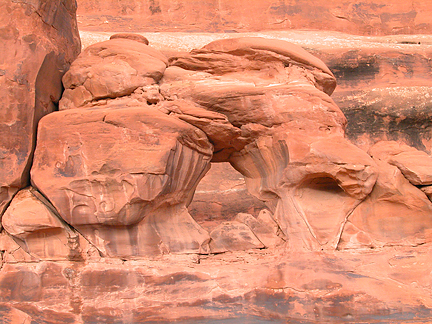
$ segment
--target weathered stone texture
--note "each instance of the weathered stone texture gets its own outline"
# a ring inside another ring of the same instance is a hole
[[[367,35],[431,33],[432,27],[429,19],[431,12],[431,0],[410,2],[395,0],[388,1],[380,0],[327,2],[322,0],[315,1],[312,6],[310,1],[303,0],[285,1],[264,0],[252,1],[240,0],[235,2],[228,0],[215,1],[163,0],[135,0],[119,2],[111,0],[103,2],[96,2],[89,0],[78,0],[79,6],[78,18],[83,29],[102,31],[114,31],[131,29],[137,31],[160,31],[171,32],[175,31],[198,32],[243,32],[269,30],[304,29],[327,30]]]
[[[21,136],[5,137],[0,159],[3,215],[0,236],[0,317],[6,322],[101,323],[130,323],[180,321],[262,321],[324,322],[431,321],[430,251],[432,220],[432,171],[430,119],[430,49],[421,53],[406,47],[383,50],[310,47],[319,58],[300,47],[282,40],[253,37],[227,37],[188,52],[157,51],[143,35],[119,33],[84,50],[63,77],[64,93],[59,80],[79,51],[73,2],[47,2],[39,4],[22,2],[0,4],[0,8],[19,20],[2,16],[4,45],[15,49],[16,57],[8,56],[0,68],[0,82],[5,82],[3,124],[8,134]],[[80,23],[98,20],[102,14],[112,29],[112,18],[104,13],[126,12],[132,27],[137,16],[150,28],[157,22],[162,30],[180,18],[179,29],[199,28],[209,30],[260,28],[264,26],[314,26],[366,34],[429,31],[424,4],[340,3],[335,10],[325,3],[287,2],[218,3],[219,10],[233,13],[232,20],[218,21],[220,12],[210,18],[205,10],[214,3],[156,1],[91,3],[81,0],[89,16]],[[220,163],[206,183],[199,184],[212,164]],[[238,201],[220,200],[224,192],[236,192]],[[226,182],[227,165],[240,172]],[[31,155],[38,120],[36,151]],[[341,87],[332,100],[337,78]],[[374,7],[375,17],[364,11]],[[123,17],[116,20],[117,27],[124,23]],[[248,8],[248,18],[239,8]],[[266,19],[255,19],[259,11]],[[200,201],[193,203],[194,193]]]
[[[180,248],[171,240],[178,239],[186,241],[184,248],[199,251],[206,238],[203,230],[194,222],[185,209],[190,200],[196,185],[208,169],[212,153],[212,147],[204,133],[182,121],[168,116],[148,106],[107,108],[100,106],[96,108],[72,109],[53,113],[42,120],[39,126],[38,144],[32,171],[32,183],[51,201],[65,221],[75,227],[97,247],[103,255],[116,256],[143,255],[146,249],[157,249],[162,242],[172,252]],[[177,229],[186,236],[181,238],[177,236],[163,239],[165,233],[177,221],[182,228]],[[189,230],[198,235],[198,243],[185,234]],[[155,230],[153,222],[166,224],[165,228]]]
[[[0,141],[0,213],[1,214],[16,192],[20,189],[28,185],[30,168],[34,146],[37,123],[41,117],[55,110],[62,94],[61,77],[80,51],[80,42],[76,22],[76,1],[63,0],[63,1],[2,1],[0,5],[0,52],[2,56],[0,64],[0,131],[2,135]]]

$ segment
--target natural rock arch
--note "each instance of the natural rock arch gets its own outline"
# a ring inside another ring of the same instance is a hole
[[[345,189],[342,173],[355,177],[360,173],[364,179],[354,188],[346,189],[357,203],[370,192],[374,182],[374,164],[371,158],[343,140],[344,116],[328,96],[335,88],[335,78],[323,63],[299,47],[282,41],[257,38],[245,38],[216,41],[189,54],[168,59],[139,40],[114,36],[108,41],[91,46],[82,53],[64,77],[65,92],[60,103],[60,112],[51,114],[41,122],[32,175],[33,184],[51,201],[65,221],[76,229],[105,255],[125,257],[165,251],[207,253],[210,236],[193,221],[186,209],[194,189],[208,168],[210,161],[228,161],[245,176],[250,192],[269,203],[276,221],[288,237],[292,249],[318,248],[308,225],[307,214],[292,214],[294,197],[289,189],[313,174],[309,169],[318,168],[317,172],[334,178]],[[331,145],[343,145],[347,155],[356,155],[355,163],[362,166],[354,170],[337,152],[334,159],[326,157],[319,147],[323,138]],[[288,165],[291,170],[301,170],[295,175],[285,173]],[[331,232],[340,233],[338,225]],[[327,166],[318,167],[316,161]]]
[[[60,111],[52,113],[42,119],[39,125],[37,145],[31,175],[32,184],[51,202],[61,221],[61,225],[46,221],[46,230],[52,226],[63,227],[69,238],[95,248],[102,256],[130,258],[170,252],[191,253],[218,253],[229,249],[229,244],[235,244],[236,248],[265,247],[264,241],[273,242],[278,230],[292,251],[334,249],[339,247],[349,217],[371,192],[378,178],[379,168],[373,158],[344,139],[345,117],[330,97],[336,85],[335,78],[325,64],[299,47],[283,41],[258,38],[221,39],[192,52],[168,58],[146,44],[142,37],[131,35],[116,35],[108,41],[89,46],[77,59],[63,78],[65,91],[60,102]],[[208,170],[211,162],[227,162],[244,175],[249,192],[265,202],[271,211],[257,219],[241,216],[235,219],[244,224],[225,224],[210,234],[195,222],[187,210],[196,186]],[[6,212],[3,225],[21,239],[26,239],[14,226],[14,216]],[[427,198],[420,203],[424,209],[432,210]],[[54,257],[46,251],[37,250],[40,257]],[[432,222],[426,217],[423,225]]]

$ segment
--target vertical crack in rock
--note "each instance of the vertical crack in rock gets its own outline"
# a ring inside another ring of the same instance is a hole
[[[5,17],[4,24],[4,40],[0,49],[2,53],[14,53],[14,55],[6,55],[3,62],[4,72],[0,81],[3,90],[0,98],[2,115],[0,122],[1,133],[6,135],[2,137],[0,144],[2,157],[0,164],[3,171],[0,176],[0,215],[4,212],[5,208],[19,189],[26,187],[29,183],[29,175],[35,143],[36,131],[37,124],[40,118],[56,109],[55,104],[60,99],[62,92],[61,78],[71,63],[77,56],[80,50],[80,44],[75,15],[76,7],[71,6],[67,8],[61,3],[49,0],[50,13],[55,13],[47,23],[45,15],[41,15],[39,9],[44,10],[44,5],[37,2],[30,3],[5,3],[0,6]]]

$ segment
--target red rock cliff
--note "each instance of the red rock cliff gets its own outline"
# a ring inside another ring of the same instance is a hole
[[[373,35],[432,33],[432,25],[430,18],[432,10],[432,1],[370,0],[361,1],[289,0],[260,0],[256,1],[240,0],[236,1],[226,0],[135,0],[122,1],[112,0],[103,1],[84,0],[78,0],[78,21],[85,30],[112,31],[126,29],[132,31],[178,31],[201,32],[240,32],[266,30],[306,29],[339,31],[356,34]]]

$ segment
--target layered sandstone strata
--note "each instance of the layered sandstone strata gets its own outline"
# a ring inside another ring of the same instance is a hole
[[[112,1],[96,2],[88,0],[78,0],[79,7],[78,20],[82,29],[98,31],[115,31],[131,29],[135,31],[166,31],[207,32],[242,32],[272,30],[305,29],[340,31],[354,34],[373,35],[431,33],[432,27],[429,19],[431,12],[431,4],[430,0],[410,2],[395,0],[338,1],[337,3],[320,0],[312,2],[304,0],[268,0],[250,1],[242,0],[234,2],[227,0],[216,1],[160,0],[133,0],[125,2]]]

